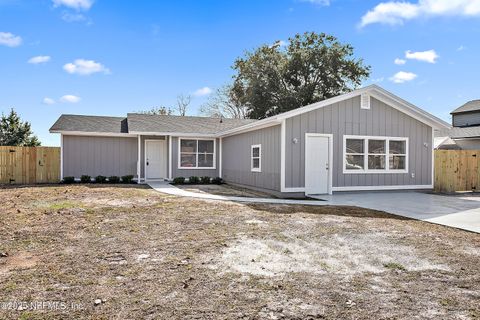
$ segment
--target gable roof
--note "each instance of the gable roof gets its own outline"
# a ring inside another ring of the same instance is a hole
[[[111,133],[116,134],[128,133],[128,126],[127,119],[123,117],[95,116],[75,115],[68,114],[66,115],[61,115],[60,117],[53,125],[50,129],[50,132],[60,132],[64,131],[79,132]]]
[[[163,115],[154,115],[131,113],[124,117],[91,116],[81,115],[62,115],[49,130],[53,133],[73,133],[78,134],[87,133],[117,135],[155,134],[185,134],[214,136],[223,131],[242,126],[257,121],[250,119],[225,119],[202,117]]]
[[[451,114],[456,114],[460,113],[476,111],[480,111],[480,100],[473,100],[466,103],[460,107],[452,111]]]
[[[129,128],[129,132],[133,134],[144,133],[176,133],[212,135],[215,135],[227,130],[242,126],[257,121],[250,119],[234,119],[222,118],[224,119],[205,117],[182,116],[166,115],[153,115],[133,113],[129,113],[127,116]]]
[[[324,107],[365,94],[367,94],[410,116],[430,126],[435,129],[447,129],[451,127],[450,124],[399,97],[384,89],[376,85],[371,85],[366,87],[355,90],[345,94],[328,99],[306,106],[302,107],[283,113],[258,121],[254,123],[223,132],[223,135],[231,135],[246,131],[257,129],[271,125],[280,124],[283,120]]]

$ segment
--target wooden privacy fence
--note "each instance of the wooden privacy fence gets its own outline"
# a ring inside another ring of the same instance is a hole
[[[434,183],[435,191],[440,192],[471,191],[480,191],[480,174],[479,170],[480,166],[480,150],[435,150],[435,178]]]
[[[60,181],[60,148],[56,147],[6,147],[0,146],[0,184],[24,184],[47,183],[56,183]]]

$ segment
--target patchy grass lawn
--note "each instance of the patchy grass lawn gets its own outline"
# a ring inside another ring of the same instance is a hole
[[[451,319],[480,318],[480,235],[450,228],[401,218],[374,211],[350,207],[318,207],[250,205],[196,200],[166,196],[142,186],[83,186],[75,185],[0,189],[2,204],[0,219],[0,318],[43,319],[59,318],[66,319],[94,318],[99,319],[239,319],[331,319],[414,318]],[[51,305],[37,305],[37,310],[32,310],[32,303],[47,302]],[[22,310],[11,310],[19,301]],[[64,303],[54,311],[55,302]]]

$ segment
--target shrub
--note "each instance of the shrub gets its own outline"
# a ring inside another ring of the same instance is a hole
[[[220,177],[216,177],[212,179],[212,183],[215,184],[220,185],[224,183],[223,179]]]
[[[189,177],[189,183],[192,184],[199,184],[200,180],[200,178],[196,176],[193,176]]]
[[[63,178],[63,183],[66,184],[71,184],[75,182],[75,178],[72,176],[68,176]]]
[[[80,179],[81,183],[90,183],[91,181],[91,176],[87,175],[82,175]]]
[[[109,183],[113,183],[116,184],[120,182],[120,178],[117,176],[110,176],[108,179]]]
[[[133,179],[135,177],[132,175],[124,175],[126,176],[122,176],[121,179],[123,183],[125,183],[129,184],[133,183]]]
[[[104,176],[100,175],[95,177],[95,182],[98,183],[105,183],[107,178]]]
[[[207,176],[203,176],[205,177],[201,177],[201,183],[204,184],[210,184],[211,178]]]
[[[185,182],[185,178],[183,177],[177,177],[173,179],[173,184],[178,185],[184,184]]]

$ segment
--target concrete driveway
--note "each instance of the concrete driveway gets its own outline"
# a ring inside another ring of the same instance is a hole
[[[480,195],[473,195],[469,194],[461,195],[438,195],[415,191],[393,192],[387,192],[338,193],[330,196],[318,196],[314,198],[324,200],[331,205],[348,205],[362,207],[382,211],[407,217],[453,227],[475,232],[480,233]]]

